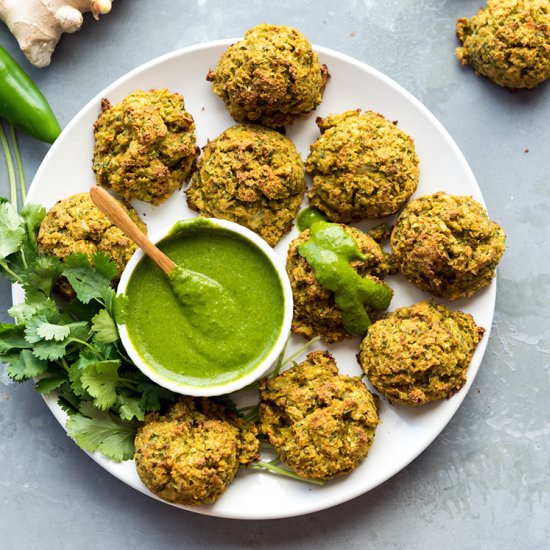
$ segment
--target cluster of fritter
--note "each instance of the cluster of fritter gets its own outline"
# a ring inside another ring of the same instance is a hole
[[[303,162],[291,140],[275,130],[311,113],[321,101],[329,75],[304,35],[288,26],[258,25],[227,50],[207,77],[237,123],[207,144],[198,163],[193,118],[185,109],[183,97],[167,90],[135,91],[114,106],[105,98],[95,126],[94,168],[98,184],[108,188],[124,200],[140,199],[158,206],[193,176],[186,193],[188,205],[202,215],[232,220],[253,230],[274,247],[290,229],[306,192]],[[473,198],[437,193],[408,202],[419,184],[419,163],[413,139],[378,113],[356,109],[316,119],[321,135],[311,146],[305,168],[314,181],[308,195],[309,202],[354,240],[361,255],[350,266],[362,278],[387,287],[382,278],[399,270],[410,282],[425,291],[451,300],[468,297],[490,283],[504,251],[505,233]],[[213,503],[223,494],[241,467],[259,461],[259,432],[266,437],[287,466],[306,479],[325,480],[353,471],[369,452],[379,420],[375,399],[359,377],[340,375],[333,357],[326,351],[317,351],[284,373],[259,381],[259,426],[246,422],[213,399],[182,397],[163,413],[148,414],[135,438],[135,462],[139,476],[149,489],[167,501],[188,505]],[[361,344],[358,359],[372,386],[392,403],[403,405],[419,405],[450,397],[464,385],[468,366],[484,331],[469,315],[426,300],[384,315],[365,305],[365,311],[375,320]],[[457,51],[458,58],[506,88],[532,87],[550,76],[549,9],[541,0],[489,0],[487,8],[470,20],[458,20],[458,36],[465,45]],[[70,253],[103,251],[116,263],[119,276],[137,247],[97,209],[86,192],[58,202],[45,217],[37,237],[41,252],[64,260]],[[321,285],[315,271],[298,249],[311,238],[307,228],[290,244],[286,265],[294,296],[293,332],[310,339],[319,334],[328,344],[350,337],[333,292]],[[342,224],[400,213],[391,234],[392,256],[377,242],[391,232],[375,229],[370,235]],[[126,211],[144,232],[146,227],[132,207],[123,202]]]

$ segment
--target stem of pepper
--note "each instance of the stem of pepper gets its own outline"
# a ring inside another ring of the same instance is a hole
[[[15,173],[12,159],[6,135],[2,123],[0,123],[0,140],[2,144],[3,149],[7,167],[9,180],[10,190],[10,195],[12,204],[16,210],[18,206],[17,201],[17,193]]]

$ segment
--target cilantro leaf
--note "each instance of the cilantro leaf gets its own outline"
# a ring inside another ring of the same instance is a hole
[[[67,377],[61,373],[48,376],[44,377],[37,381],[35,387],[38,392],[42,394],[47,394],[59,388],[63,384],[67,382]]]
[[[20,349],[29,348],[32,346],[25,340],[24,331],[24,325],[22,324],[15,325],[11,324],[6,324],[0,323],[0,354],[7,352],[13,349]]]
[[[44,338],[39,333],[40,327],[44,324],[48,324],[52,320],[59,320],[55,316],[49,318],[42,314],[31,317],[27,322],[25,328],[25,336],[27,343],[34,344],[42,340]]]
[[[39,227],[46,214],[46,209],[40,205],[30,203],[23,206],[20,212],[20,215],[24,223],[25,229],[29,240],[35,249],[37,247],[36,240],[36,235]]]
[[[94,398],[94,405],[101,410],[106,410],[112,407],[116,403],[117,397],[116,387],[119,381],[118,369],[120,365],[120,360],[107,360],[103,361],[89,362],[84,366],[80,379],[83,388]]]
[[[86,322],[76,322],[63,325],[53,325],[39,317],[36,317],[27,322],[25,333],[26,340],[34,345],[33,351],[34,355],[40,359],[55,361],[66,355],[67,346],[73,342],[81,343],[85,341],[88,335],[89,327]],[[60,337],[63,330],[66,334],[66,329],[70,329],[67,335],[63,340],[54,339],[54,335]],[[45,336],[51,336],[51,339],[46,339]],[[62,326],[66,327],[65,329],[57,328]]]
[[[58,309],[56,303],[50,298],[46,296],[41,292],[30,288],[25,288],[25,301],[19,304],[12,306],[8,311],[9,315],[15,319],[17,323],[24,323],[36,316],[40,316],[46,319],[54,319],[58,314]]]
[[[60,342],[67,338],[70,333],[70,327],[67,325],[61,325],[44,322],[38,327],[36,331],[37,335],[44,339],[48,341],[53,340]]]
[[[141,375],[137,378],[138,382],[136,390],[141,395],[140,402],[144,411],[149,412],[160,410],[163,401],[170,402],[175,400],[175,393],[156,384],[151,381],[144,376],[140,374]]]
[[[117,397],[117,402],[119,415],[121,419],[126,420],[133,420],[134,418],[140,421],[144,421],[145,412],[142,406],[141,399],[137,397],[131,397],[120,393]]]
[[[23,278],[26,287],[33,289],[37,289],[42,291],[44,295],[49,296],[54,285],[61,272],[62,266],[61,262],[55,258],[44,256],[39,256],[36,260],[30,267]]]
[[[70,333],[69,338],[72,341],[86,341],[89,336],[90,328],[89,324],[85,321],[80,321],[76,322],[73,322],[67,325],[70,329]]]
[[[68,435],[73,438],[80,447],[89,452],[94,452],[98,451],[115,461],[130,460],[134,454],[134,439],[137,428],[137,423],[133,422],[118,420],[106,411],[94,411],[92,418],[79,413],[70,416],[66,424]]]
[[[91,330],[95,333],[95,340],[104,343],[111,343],[117,341],[119,337],[118,330],[112,317],[106,309],[102,309],[92,319],[92,326]]]
[[[102,308],[101,304],[95,300],[92,301],[86,304],[82,303],[77,297],[64,307],[64,311],[71,316],[76,319],[90,321]]]
[[[39,359],[44,360],[54,361],[59,359],[65,355],[67,345],[70,343],[66,340],[59,342],[54,340],[50,341],[42,340],[35,343],[32,353]]]
[[[70,384],[66,383],[60,386],[58,390],[59,397],[58,400],[58,404],[63,411],[70,415],[78,413],[79,407],[79,397],[74,393]]]
[[[98,252],[92,256],[96,269],[93,268],[86,254],[82,253],[73,254],[67,257],[63,263],[62,274],[68,279],[78,298],[82,303],[86,304],[94,299],[101,299],[104,287],[109,286],[112,279],[116,273],[116,265],[108,259],[104,253]]]
[[[31,350],[24,349],[17,353],[9,354],[2,356],[2,360],[7,364],[6,372],[11,379],[17,382],[21,382],[45,373],[48,367],[48,362],[36,357]]]
[[[13,253],[18,251],[25,237],[25,230],[22,225],[21,220],[15,207],[10,202],[5,202],[0,205],[0,260],[3,260]]]
[[[116,263],[112,261],[108,255],[101,251],[96,251],[92,256],[92,262],[94,266],[96,272],[103,276],[106,281],[108,281],[105,286],[109,286],[110,283],[117,273]]]

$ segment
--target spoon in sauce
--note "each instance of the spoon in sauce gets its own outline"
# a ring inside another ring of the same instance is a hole
[[[205,275],[176,264],[155,245],[146,236],[124,210],[121,206],[107,191],[100,187],[95,186],[90,189],[90,196],[93,202],[108,219],[142,249],[145,254],[167,275],[172,289],[179,301],[184,305],[191,305],[209,310],[217,304],[226,304],[232,300],[223,286],[213,279]]]

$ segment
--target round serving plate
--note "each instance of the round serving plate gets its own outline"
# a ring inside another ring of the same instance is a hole
[[[469,368],[467,385],[450,399],[416,408],[392,406],[385,399],[380,399],[380,415],[382,422],[377,429],[375,440],[368,456],[354,472],[318,486],[276,476],[268,472],[242,470],[223,496],[213,505],[181,508],[208,515],[245,519],[263,519],[295,516],[325,509],[352,499],[374,488],[404,468],[436,438],[460,406],[479,368],[487,344],[494,311],[496,286],[494,282],[470,299],[445,304],[452,308],[471,313],[478,324],[487,329]],[[114,104],[136,89],[167,88],[184,96],[186,108],[195,118],[197,142],[201,147],[234,123],[221,100],[214,95],[205,77],[209,69],[215,67],[222,53],[235,40],[222,40],[181,49],[155,59],[132,71],[106,88],[84,107],[65,128],[44,159],[30,187],[28,201],[51,207],[56,201],[89,189],[96,181],[90,164],[93,154],[93,125],[100,111],[101,98],[107,98]],[[331,75],[322,102],[314,114],[287,128],[287,135],[295,144],[305,161],[311,143],[320,135],[315,122],[316,117],[358,108],[379,112],[413,137],[420,162],[420,181],[415,197],[440,191],[461,195],[470,195],[483,204],[481,193],[474,176],[458,147],[440,123],[415,97],[382,73],[348,56],[323,47],[315,47],[321,62],[326,64]],[[184,188],[158,207],[135,201],[134,205],[152,233],[173,222],[197,215],[187,207]],[[133,461],[115,463],[96,453],[91,457],[111,474],[139,491],[156,498],[142,483],[137,474]],[[353,375],[363,374],[356,360],[360,340],[351,340],[327,347],[336,359],[341,373]],[[395,293],[390,310],[430,297],[409,284],[400,275],[386,278]],[[66,419],[53,394],[45,397],[48,407],[63,426]],[[289,243],[298,234],[295,228],[274,249],[284,259]],[[287,356],[304,344],[303,339],[293,336],[287,348]],[[362,230],[376,225],[379,220],[358,225]],[[21,292],[14,288],[14,301],[21,301]],[[320,342],[313,349],[328,349]],[[393,218],[382,220],[392,224]]]

